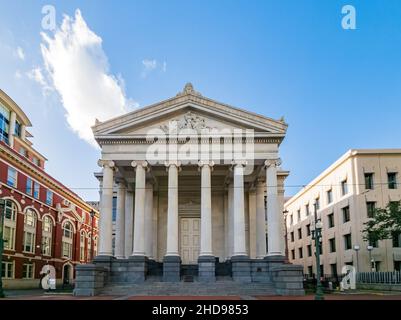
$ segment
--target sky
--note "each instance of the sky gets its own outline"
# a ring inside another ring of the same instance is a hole
[[[210,98],[276,119],[283,117],[289,125],[286,137],[280,148],[283,168],[291,171],[286,183],[286,195],[293,195],[349,149],[362,148],[401,148],[401,88],[401,0],[336,0],[190,1],[186,0],[152,1],[0,1],[0,87],[20,105],[31,120],[34,147],[48,158],[47,171],[87,200],[98,200],[98,183],[92,172],[101,170],[97,165],[100,154],[89,129],[96,119],[104,120],[176,95],[190,81],[197,91]],[[344,29],[342,7],[351,4],[355,9],[356,29]],[[46,4],[55,9],[55,29],[49,22]]]

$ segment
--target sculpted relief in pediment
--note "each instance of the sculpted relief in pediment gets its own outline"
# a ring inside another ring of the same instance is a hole
[[[206,119],[190,111],[186,112],[181,118],[177,119],[170,120],[168,124],[159,125],[161,129],[166,133],[170,132],[171,130],[175,130],[180,131],[186,129],[195,130],[198,134],[203,130],[211,130],[215,128],[206,125]]]

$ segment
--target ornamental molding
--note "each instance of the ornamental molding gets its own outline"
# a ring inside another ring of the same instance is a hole
[[[167,124],[161,125],[159,128],[165,133],[172,133],[181,132],[187,129],[195,131],[198,133],[206,132],[217,128],[207,126],[205,118],[198,115],[191,111],[186,112],[181,118],[172,120]]]

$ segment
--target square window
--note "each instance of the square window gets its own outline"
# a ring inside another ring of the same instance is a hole
[[[329,238],[329,243],[330,251],[331,253],[336,252],[336,247],[335,238],[331,238],[330,240]]]
[[[333,228],[335,226],[334,219],[334,213],[332,213],[327,216],[328,222],[328,228]]]
[[[343,222],[345,223],[349,221],[350,221],[350,210],[349,206],[347,206],[342,209],[343,215]]]
[[[376,202],[366,202],[367,212],[367,217],[370,218],[374,218],[375,211],[376,207]]]
[[[365,189],[370,190],[374,189],[374,186],[373,173],[366,173],[364,174],[365,180]]]
[[[348,188],[347,179],[346,179],[342,181],[341,184],[342,195],[344,196],[344,195],[348,194]]]
[[[333,202],[333,196],[332,189],[331,189],[327,191],[327,203],[330,204]]]
[[[17,172],[15,168],[9,167],[8,167],[7,184],[8,185],[15,188],[17,187]]]
[[[393,173],[387,173],[388,179],[388,188],[391,189],[397,189],[397,173],[391,172]]]
[[[344,248],[345,250],[349,250],[352,249],[352,241],[351,234],[348,234],[344,235]]]

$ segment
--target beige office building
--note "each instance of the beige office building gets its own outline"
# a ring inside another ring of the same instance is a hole
[[[400,270],[401,256],[401,235],[395,235],[392,239],[370,244],[364,240],[362,232],[365,223],[375,207],[383,208],[391,201],[399,201],[401,197],[401,149],[382,149],[380,150],[350,150],[294,196],[285,203],[285,211],[287,232],[288,254],[289,260],[293,263],[303,265],[305,274],[312,274],[316,272],[315,247],[311,235],[314,223],[314,204],[317,203],[317,217],[323,222],[322,241],[321,270],[326,274],[340,274],[343,266],[347,264],[353,264],[360,272],[375,271],[387,271]]]

